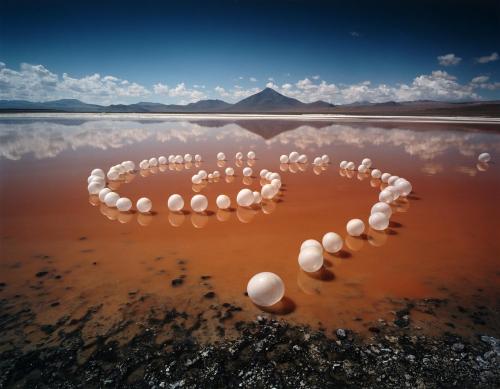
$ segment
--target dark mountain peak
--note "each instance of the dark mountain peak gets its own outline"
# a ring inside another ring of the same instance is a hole
[[[267,112],[286,111],[296,109],[307,105],[296,99],[285,96],[271,88],[266,88],[261,91],[244,99],[230,107],[228,110],[236,112],[242,112],[246,111],[253,112]]]

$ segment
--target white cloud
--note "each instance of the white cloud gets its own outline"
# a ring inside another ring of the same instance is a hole
[[[275,81],[273,77],[269,77],[268,80],[269,81],[274,82]]]
[[[499,54],[496,52],[494,52],[489,55],[476,58],[476,62],[482,64],[497,61],[499,58]]]
[[[257,79],[255,77],[251,77],[248,79],[252,82],[257,82]]]
[[[472,79],[471,82],[472,83],[474,84],[487,82],[489,80],[489,76],[477,76]]]
[[[160,83],[158,83],[153,86],[154,92],[156,94],[168,94],[169,87],[168,86],[168,85]]]
[[[311,77],[315,80],[319,80],[320,78],[320,76],[319,75],[315,75]]]
[[[450,54],[442,55],[437,57],[439,64],[443,66],[449,66],[456,65],[461,62],[462,58],[455,55],[456,54],[451,53]]]

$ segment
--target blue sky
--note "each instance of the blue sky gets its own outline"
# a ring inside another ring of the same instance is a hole
[[[446,100],[498,99],[500,95],[500,4],[494,1],[357,1],[345,2],[323,1],[193,1],[165,2],[144,0],[140,2],[94,2],[2,0],[0,19],[0,98],[38,100],[72,97],[88,102],[107,103],[150,101],[185,103],[203,98],[218,98],[235,101],[268,86],[305,101],[321,99],[336,103],[347,103],[360,100],[381,101],[426,98]]]

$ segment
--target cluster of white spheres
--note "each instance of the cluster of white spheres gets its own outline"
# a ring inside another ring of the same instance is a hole
[[[152,202],[149,198],[143,197],[136,202],[136,204],[137,210],[142,213],[148,213],[152,208]]]
[[[355,169],[355,165],[354,162],[350,161],[352,162],[345,161],[341,161],[340,166],[341,169],[349,170],[353,170]]]
[[[373,169],[371,172],[371,177],[375,179],[379,179],[381,177],[382,173],[379,169]]]
[[[247,293],[252,302],[259,306],[263,306],[266,307],[271,306],[277,303],[283,298],[285,290],[284,284],[281,278],[274,273],[268,272],[262,272],[253,276],[249,281],[247,285]]]
[[[299,266],[306,272],[315,272],[321,269],[323,265],[324,260],[323,255],[323,248],[321,243],[313,239],[308,239],[302,243],[299,254],[298,259]]]
[[[228,176],[233,176],[234,174],[234,168],[230,167],[227,167],[225,170],[225,174]]]
[[[177,194],[173,194],[168,198],[167,202],[167,206],[170,211],[177,212],[181,211],[184,206],[184,201],[181,195]]]
[[[245,167],[242,172],[245,177],[249,177],[251,176],[253,172],[252,168],[248,167]]]
[[[223,152],[219,152],[217,155],[217,160],[222,161],[226,160],[226,156],[225,155]]]
[[[343,245],[343,241],[341,237],[337,233],[333,232],[328,232],[323,236],[322,241],[323,248],[328,252],[331,253],[336,253],[341,250]]]
[[[297,163],[299,159],[300,155],[297,151],[292,151],[289,155],[289,162],[292,163]]]
[[[355,237],[359,236],[363,233],[365,229],[365,225],[363,221],[359,219],[353,219],[349,220],[346,226],[346,230],[348,234]]]
[[[370,215],[369,219],[369,223],[370,227],[376,230],[380,231],[384,230],[388,227],[389,223],[389,218],[385,213],[381,212],[375,212]]]
[[[208,205],[208,201],[206,197],[206,196],[199,194],[192,196],[191,201],[191,203],[190,201],[191,207],[194,211],[199,213],[203,212],[207,209]]]
[[[490,154],[485,152],[486,153],[481,153],[478,157],[478,161],[482,163],[488,163],[491,159],[491,158]]]
[[[238,194],[237,195],[237,204],[243,207],[247,207],[251,206],[254,202],[254,196],[253,192],[249,189],[245,188],[245,189],[240,190]]]
[[[249,151],[247,154],[247,158],[251,160],[254,160],[256,157],[256,153],[253,151]]]
[[[224,210],[229,208],[231,204],[231,200],[230,199],[227,195],[223,194],[219,195],[218,195],[216,199],[216,203],[217,207]]]

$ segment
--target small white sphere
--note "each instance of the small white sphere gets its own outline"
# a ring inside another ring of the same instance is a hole
[[[393,176],[389,177],[389,178],[387,182],[390,185],[394,185],[394,183],[401,177],[397,176]]]
[[[281,155],[279,159],[280,161],[280,163],[285,164],[289,162],[289,157],[286,155]]]
[[[235,159],[240,160],[244,159],[243,158],[243,153],[241,152],[237,152],[235,156]]]
[[[191,154],[187,153],[189,154],[185,154],[184,157],[184,161],[190,163],[188,162],[192,162],[193,158]]]
[[[365,172],[369,169],[364,165],[362,164],[360,165],[359,165],[357,170],[358,170],[359,173],[367,173]]]
[[[211,173],[208,174],[208,179],[211,180],[214,178],[213,174]]]
[[[269,184],[265,184],[262,188],[261,190],[261,194],[264,199],[271,199],[275,196],[277,192],[275,187],[273,185]]]
[[[321,157],[315,157],[313,161],[313,164],[318,166],[322,164],[322,160]]]
[[[308,160],[306,155],[305,154],[301,154],[299,157],[298,162],[302,164],[308,163],[307,162]]]
[[[372,214],[371,214],[369,218],[369,225],[374,229],[380,231],[384,230],[388,227],[389,223],[389,219],[384,213],[380,212],[376,212]]]
[[[252,160],[256,158],[256,153],[253,151],[249,151],[247,154],[247,158]]]
[[[339,166],[340,166],[341,169],[346,169],[348,164],[348,161],[342,160],[344,161],[341,161]]]
[[[196,212],[203,212],[207,209],[208,205],[208,201],[206,197],[206,196],[199,194],[193,196],[190,203],[191,203],[191,208]]]
[[[168,160],[168,162],[172,164],[175,163],[175,156],[173,155],[169,155]]]
[[[269,175],[269,180],[271,181],[275,179],[279,179],[280,181],[281,177],[280,174],[275,172],[274,172]]]
[[[201,162],[202,160],[202,159],[201,155],[197,154],[196,154],[194,158],[196,162]]]
[[[164,156],[160,156],[158,159],[159,164],[164,165],[168,162],[167,158]]]
[[[383,173],[381,176],[381,180],[383,183],[387,183],[389,179],[391,176],[391,174],[389,173]]]
[[[182,164],[184,160],[183,161],[183,156],[181,155],[176,155],[175,158],[175,163],[180,164]]]
[[[92,175],[88,177],[88,184],[90,184],[92,182],[98,182],[103,184],[104,186],[105,184],[105,179],[99,176]]]
[[[234,174],[234,168],[230,167],[227,167],[225,170],[225,174],[228,176],[233,176]]]
[[[253,191],[253,204],[260,204],[262,200],[262,196],[260,192],[256,191]]]
[[[371,214],[378,213],[376,212],[382,213],[388,218],[390,218],[392,214],[392,210],[390,206],[387,203],[383,202],[379,202],[375,204],[374,204],[372,208],[371,209]]]
[[[252,302],[260,306],[271,306],[279,302],[283,298],[285,290],[284,284],[281,278],[276,274],[269,272],[262,272],[253,276],[248,283],[247,288],[247,293]]]
[[[254,201],[254,199],[253,192],[249,189],[245,188],[245,189],[240,190],[237,196],[237,204],[244,207],[248,207],[252,205]]]
[[[343,245],[343,241],[341,237],[336,233],[332,232],[328,232],[323,236],[322,240],[322,244],[325,250],[326,251],[330,253],[335,253],[341,250],[341,249]]]
[[[347,223],[346,227],[347,233],[352,236],[359,236],[363,233],[365,229],[365,225],[363,221],[359,219],[352,219]]]
[[[101,182],[95,181],[93,181],[88,184],[88,190],[89,194],[93,195],[97,195],[102,189],[104,189],[105,184]]]
[[[149,198],[143,197],[137,201],[136,206],[139,212],[144,213],[145,213],[149,212],[152,208],[152,202]]]
[[[349,170],[353,171],[355,169],[355,165],[354,162],[348,162],[346,166],[346,169]]]
[[[281,180],[276,178],[274,179],[272,179],[270,183],[273,186],[277,189],[281,188],[282,184]]]
[[[322,162],[325,164],[329,163],[330,161],[330,160],[329,156],[325,154],[326,155],[322,155],[321,158]]]
[[[224,161],[226,158],[225,154],[223,152],[219,152],[217,155],[217,160],[222,161]]]
[[[148,169],[149,167],[149,161],[145,160],[142,160],[139,164],[139,168],[143,170]]]
[[[114,192],[108,192],[104,197],[104,203],[109,207],[115,207],[116,205],[116,203],[120,197],[118,193]]]
[[[379,195],[379,201],[382,202],[387,203],[391,203],[394,199],[393,193],[389,190],[385,189],[381,191]]]
[[[272,172],[268,172],[265,176],[265,179],[268,181],[272,180],[271,179]]]
[[[219,178],[220,176],[220,172],[217,170],[212,173],[214,178]]]
[[[372,160],[368,158],[364,158],[361,163],[363,165],[367,167],[368,168],[370,168],[372,165]]]
[[[491,159],[491,157],[489,153],[481,153],[478,157],[478,161],[484,163],[488,163]]]
[[[116,205],[117,209],[122,212],[126,212],[130,210],[132,206],[132,201],[128,198],[124,197],[117,199]]]
[[[319,270],[323,265],[324,260],[322,251],[321,251],[314,247],[307,247],[300,251],[298,258],[299,266],[306,272],[315,272]]]
[[[98,194],[99,200],[102,202],[104,202],[105,196],[109,193],[113,191],[109,188],[103,188],[105,189],[101,189]]]
[[[206,179],[208,175],[208,173],[204,170],[200,170],[198,173],[198,174],[202,179]]]
[[[158,165],[158,161],[157,158],[153,157],[149,159],[149,165],[152,167],[154,167]]]
[[[110,180],[117,180],[119,178],[120,174],[119,170],[114,168],[112,168],[108,171],[107,176],[107,178]]]
[[[400,195],[404,196],[408,196],[411,192],[412,191],[412,187],[411,183],[407,180],[403,178],[399,178],[394,184],[394,185],[399,191]]]
[[[381,172],[379,169],[373,169],[371,173],[371,177],[375,179],[379,179],[380,178],[382,173]]]
[[[301,245],[300,249],[301,251],[305,249],[306,248],[314,248],[318,250],[322,253],[323,251],[323,247],[319,241],[312,239],[306,239]]]
[[[196,174],[192,176],[191,180],[193,184],[200,184],[202,181],[202,177],[198,174]]]
[[[229,208],[231,204],[231,200],[230,199],[227,195],[221,194],[216,199],[216,204],[218,208],[223,209],[227,209]]]
[[[181,195],[177,194],[172,194],[169,198],[168,197],[167,206],[170,211],[177,212],[181,211],[184,206],[184,201]]]
[[[266,174],[270,172],[266,169],[262,169],[260,172],[260,176],[261,178],[265,178]]]
[[[252,168],[248,167],[245,167],[243,170],[243,174],[246,178],[247,177],[251,176],[253,171],[252,172]]]
[[[99,168],[95,168],[97,169],[93,169],[91,173],[91,176],[95,176],[100,177],[104,179],[105,178],[105,174],[103,170]]]
[[[289,155],[289,162],[294,163],[298,162],[300,155],[298,152],[294,151],[292,151]]]

